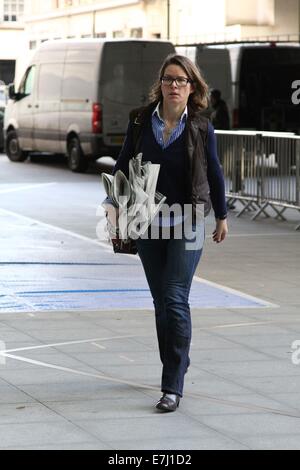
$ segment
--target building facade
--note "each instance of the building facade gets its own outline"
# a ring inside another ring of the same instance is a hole
[[[110,38],[119,37],[160,37],[165,36],[164,19],[166,15],[167,3],[160,0],[150,0],[146,1],[136,0],[117,0],[105,1],[83,0],[45,0],[41,3],[37,0],[31,0],[31,14],[26,20],[27,31],[30,37],[30,47],[33,48],[40,42],[48,39],[65,38],[104,37]]]
[[[23,19],[25,12],[25,4],[26,0],[0,0],[0,83],[8,84],[14,80],[18,59],[21,54],[27,52],[27,44],[24,24]]]
[[[61,0],[0,0],[0,32],[2,36],[6,27],[10,31],[19,31],[20,35],[11,41],[8,33],[6,43],[10,47],[0,53],[0,59],[7,55],[12,56],[20,54],[15,78],[19,79],[19,71],[23,69],[34,51],[43,41],[66,38],[87,38],[91,37],[106,38],[129,38],[170,39],[175,45],[184,44],[238,41],[249,39],[298,38],[300,30],[300,0],[230,0]],[[25,21],[20,24],[21,16]]]
[[[175,44],[205,42],[219,42],[284,35],[299,35],[300,29],[300,0],[232,0],[164,0],[42,0],[28,0],[31,5],[30,15],[26,19],[26,29],[30,38],[31,49],[35,47],[40,41],[62,37],[105,37],[110,38],[119,37],[170,38]]]

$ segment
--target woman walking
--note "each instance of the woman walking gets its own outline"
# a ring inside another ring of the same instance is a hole
[[[176,205],[183,208],[182,215],[159,216],[158,223],[160,229],[159,236],[137,239],[136,244],[154,302],[157,336],[162,368],[161,390],[163,394],[156,405],[157,409],[167,412],[176,410],[183,395],[184,377],[190,363],[189,354],[191,338],[191,320],[188,299],[193,277],[202,253],[202,243],[188,247],[186,232],[179,238],[175,233],[179,225],[184,225],[186,218],[186,208],[190,206],[192,210],[192,227],[196,235],[204,239],[204,216],[200,221],[196,219],[197,208],[202,207],[206,217],[212,204],[216,220],[216,227],[213,233],[213,240],[217,243],[223,241],[227,233],[226,206],[223,174],[217,157],[214,130],[208,119],[201,115],[201,111],[207,107],[208,88],[197,67],[186,57],[174,54],[167,57],[162,65],[157,82],[152,87],[149,106],[132,111],[125,141],[114,169],[114,173],[120,169],[128,176],[129,159],[142,152],[142,160],[160,164],[160,171],[156,189],[165,196],[168,206]],[[167,238],[163,229],[167,224],[169,230]]]

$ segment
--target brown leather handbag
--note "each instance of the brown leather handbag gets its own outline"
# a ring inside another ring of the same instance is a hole
[[[113,247],[113,249],[114,253],[133,254],[137,254],[137,248],[135,240],[131,239],[130,238],[125,240],[118,238],[112,238],[111,240]]]

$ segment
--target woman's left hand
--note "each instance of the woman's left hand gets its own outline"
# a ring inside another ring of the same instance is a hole
[[[222,242],[225,238],[228,232],[227,219],[221,220],[220,219],[216,219],[216,228],[213,233],[213,241],[216,241],[214,242],[218,243]]]

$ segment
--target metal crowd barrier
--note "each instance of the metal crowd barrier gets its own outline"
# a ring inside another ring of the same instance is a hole
[[[218,154],[224,172],[226,196],[229,206],[237,201],[241,201],[242,207],[236,217],[240,217],[245,211],[254,211],[253,220],[263,213],[267,218],[272,215],[281,220],[286,220],[283,214],[286,209],[294,209],[300,211],[300,137],[290,133],[260,132],[246,131],[216,131]],[[294,228],[300,230],[300,223]],[[270,207],[273,211],[270,216]]]

